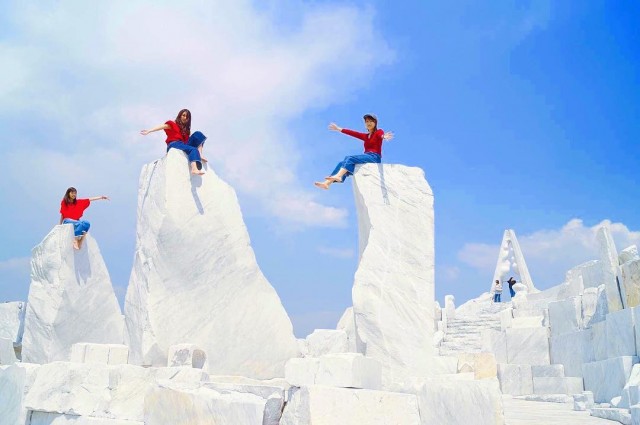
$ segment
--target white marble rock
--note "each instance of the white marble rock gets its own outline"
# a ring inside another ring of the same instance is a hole
[[[284,376],[284,364],[290,358],[300,356],[290,320],[276,292],[262,273],[257,263],[234,189],[219,178],[210,166],[205,164],[206,175],[193,177],[189,172],[187,159],[183,152],[171,149],[165,157],[143,167],[140,178],[134,263],[125,300],[125,311],[127,330],[125,343],[130,347],[130,363],[136,364],[162,366],[167,364],[168,349],[172,345],[186,343],[196,344],[206,352],[210,373],[240,375],[262,379]]]
[[[564,370],[564,366],[561,364],[552,364],[550,365],[537,365],[531,366],[532,371],[532,375],[534,378],[539,377],[565,377]]]
[[[592,260],[581,264],[569,270],[565,276],[565,281],[569,282],[581,280],[584,289],[592,287],[597,287],[603,283],[602,272],[602,268],[599,260]]]
[[[503,393],[515,396],[524,395],[533,393],[533,387],[532,366],[524,364],[507,364],[499,363],[497,366],[497,374],[501,390]]]
[[[631,425],[631,416],[630,412],[626,409],[610,408],[601,408],[595,407],[590,409],[591,416],[597,417],[620,423],[624,425]]]
[[[430,371],[430,375],[456,374],[458,370],[458,358],[451,356],[436,356],[431,359],[432,363],[432,367]]]
[[[504,416],[501,392],[497,380],[493,379],[466,381],[435,379],[429,379],[416,391],[422,425],[440,424],[455,425],[485,425],[504,424]],[[400,424],[401,422],[390,422]]]
[[[306,338],[308,350],[308,355],[312,357],[319,357],[326,354],[337,353],[345,353],[349,352],[348,334],[343,330],[316,329],[309,335]]]
[[[631,373],[633,365],[638,363],[638,357],[632,356],[625,356],[583,364],[584,386],[586,390],[593,392],[595,402],[600,403],[608,402],[614,397],[621,395],[623,389]]]
[[[161,383],[152,388],[145,398],[144,403],[144,425],[164,425],[168,424],[177,425],[187,424],[210,425],[263,425],[266,400],[253,394],[234,392],[221,393],[209,388],[196,388],[175,384],[165,384]]]
[[[622,265],[631,261],[640,259],[640,255],[638,251],[637,245],[632,245],[620,251],[618,256],[619,264]]]
[[[481,331],[482,351],[485,352],[490,352],[494,354],[497,363],[507,363],[506,333],[504,332],[493,329],[486,329]]]
[[[550,364],[549,355],[549,347],[548,332],[547,328],[526,328],[516,329],[512,328],[506,330],[507,348],[508,363],[515,364],[546,365]]]
[[[144,422],[104,418],[98,418],[87,416],[82,416],[62,414],[38,411],[34,411],[31,416],[29,425],[145,425]]]
[[[625,408],[629,409],[631,405],[639,404],[640,400],[639,388],[640,382],[640,364],[633,365],[631,373],[629,377],[626,382],[621,395],[621,401],[619,407]]]
[[[263,421],[262,425],[279,425],[279,423],[287,394],[290,387],[287,385],[275,385],[263,383],[236,383],[214,382],[207,382],[202,384],[202,387],[214,390],[220,394],[239,393],[249,393],[261,397],[266,401],[263,416]]]
[[[597,232],[597,239],[599,243],[599,259],[602,270],[602,277],[605,287],[608,305],[608,311],[612,312],[620,310],[624,308],[622,301],[626,296],[619,291],[623,289],[619,267],[618,256],[616,247],[608,227],[602,225]],[[620,281],[620,287],[617,285]]]
[[[364,354],[381,362],[383,366],[383,384],[396,382],[411,374],[427,375],[431,366],[430,359],[435,354],[432,343],[433,331],[431,325],[435,300],[434,275],[434,229],[433,194],[421,169],[394,164],[366,164],[357,167],[353,181],[354,194],[359,226],[359,264],[355,276],[352,292],[357,333],[365,346]]]
[[[419,411],[416,395],[358,389],[335,388],[320,386],[310,386],[301,388],[294,393],[291,400],[285,407],[280,425],[364,425],[389,425],[393,424],[412,425],[423,425],[427,423],[420,421],[421,415]]]
[[[522,328],[538,328],[543,327],[544,320],[544,316],[527,316],[523,317],[514,317],[511,323],[511,328],[515,329]],[[514,312],[518,310],[514,310]]]
[[[355,320],[355,316],[353,311],[353,307],[348,307],[345,311],[338,322],[337,329],[346,332],[347,336],[348,346],[348,352],[360,353],[364,353],[365,348],[362,342],[359,338],[357,334]],[[309,352],[303,353],[305,356]],[[305,343],[306,345],[306,338]]]
[[[13,342],[12,340],[5,338],[0,338],[0,365],[9,365],[14,364],[17,360],[15,354]]]
[[[24,407],[24,401],[25,395],[32,386],[38,371],[40,365],[25,363],[19,363],[9,366],[0,366],[0,423],[8,425],[12,425],[17,424],[22,425],[27,423],[28,410]]]
[[[633,309],[626,308],[622,310],[614,312],[608,314],[606,320],[607,348],[607,357],[610,358],[624,356],[632,356],[636,355],[636,347],[634,325]]]
[[[501,330],[504,331],[512,326],[513,318],[514,318],[513,313],[514,309],[510,306],[509,308],[502,310],[499,314],[501,325]]]
[[[173,367],[186,366],[198,369],[207,369],[207,355],[201,348],[194,344],[177,344],[169,347],[168,362],[167,367]]]
[[[582,392],[584,390],[582,378],[570,377],[533,377],[533,381],[534,393],[539,394],[562,394],[571,395]]]
[[[120,344],[123,340],[123,321],[119,305],[115,295],[107,269],[97,244],[89,232],[86,237],[82,249],[78,251],[73,249],[73,227],[69,225],[57,225],[32,252],[31,269],[31,281],[26,309],[24,331],[22,346],[22,358],[23,362],[42,363],[57,361],[66,361],[69,357],[72,344],[79,342],[110,343]]]
[[[608,327],[606,321],[595,323],[591,326],[591,345],[593,349],[595,361],[606,360],[608,357],[608,346],[609,346],[607,334],[607,329]]]
[[[445,298],[445,310],[448,318],[451,320],[455,319],[456,308],[455,305],[455,297],[452,295],[446,295]]]
[[[334,387],[351,388],[359,388],[377,390],[381,388],[382,370],[381,365],[377,360],[365,357],[358,353],[344,353],[340,354],[330,354],[315,358],[308,357],[303,359],[295,358],[290,360],[285,367],[285,378],[291,385],[300,386],[321,385]]]
[[[309,357],[302,358],[291,358],[285,365],[285,380],[291,385],[300,387],[314,385],[320,362],[319,358]]]
[[[20,301],[15,302],[10,302],[0,303],[0,338],[8,339],[17,344],[21,344],[24,327],[24,317],[26,309],[25,303]]]
[[[635,307],[640,305],[640,259],[636,258],[625,263],[621,267],[622,283],[624,286],[626,298],[626,308]]]
[[[549,314],[551,335],[554,336],[577,331],[581,329],[582,321],[582,301],[580,296],[577,296],[554,302],[549,303]]]
[[[562,335],[554,336],[550,338],[550,360],[552,364],[562,365],[564,370],[564,376],[578,377],[582,377],[582,364],[596,361],[593,349],[591,333],[594,329],[587,329],[581,331],[573,332]]]

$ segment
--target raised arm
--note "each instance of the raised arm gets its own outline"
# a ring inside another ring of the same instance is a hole
[[[106,196],[102,195],[102,196],[93,197],[87,198],[91,201],[102,200],[108,200],[110,199]]]
[[[145,130],[141,130],[140,133],[142,135],[146,135],[150,133],[162,130],[166,130],[170,128],[168,124],[164,123],[165,124],[158,125],[158,126],[151,129]]]
[[[367,139],[367,134],[365,133],[361,133],[351,130],[342,128],[338,126],[334,123],[329,124],[329,129],[333,131],[338,131],[344,134],[346,134],[361,140],[366,141]]]

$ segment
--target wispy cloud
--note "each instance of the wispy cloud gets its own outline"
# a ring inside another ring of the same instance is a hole
[[[349,259],[353,258],[355,254],[353,249],[334,248],[334,247],[320,246],[316,248],[317,252],[321,253],[321,254],[337,258],[344,259]]]
[[[619,251],[633,244],[640,245],[640,232],[630,230],[626,225],[605,220],[593,226],[585,226],[583,221],[579,219],[573,219],[558,229],[544,229],[528,234],[518,234],[515,230],[528,267],[537,286],[546,287],[556,284],[561,283],[567,270],[586,261],[598,258],[598,248],[597,234],[599,227],[608,226]],[[466,243],[458,253],[458,259],[463,263],[485,273],[491,274],[495,270],[500,240],[497,244]]]

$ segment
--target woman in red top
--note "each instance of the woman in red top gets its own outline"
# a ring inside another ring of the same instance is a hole
[[[73,224],[75,237],[73,245],[76,250],[80,249],[85,236],[90,227],[90,223],[85,220],[81,220],[83,213],[89,206],[91,201],[100,200],[109,200],[107,196],[101,196],[84,199],[77,199],[77,190],[73,187],[69,187],[66,192],[62,201],[60,211],[61,215],[59,224]]]
[[[334,123],[329,124],[329,130],[338,131],[364,141],[365,153],[360,155],[346,156],[334,169],[330,176],[325,177],[324,182],[314,182],[316,187],[327,190],[331,184],[337,182],[342,183],[347,176],[354,173],[356,164],[373,163],[381,163],[381,150],[383,140],[390,140],[394,137],[392,132],[385,132],[377,127],[377,117],[373,114],[367,114],[363,116],[367,133],[361,133],[351,130],[341,128]]]
[[[187,155],[191,166],[191,174],[198,175],[205,174],[202,170],[202,162],[208,162],[202,155],[202,150],[204,142],[206,138],[203,133],[197,131],[192,134],[190,133],[191,121],[191,112],[187,109],[182,109],[178,114],[174,122],[170,120],[154,128],[147,130],[142,130],[140,134],[145,135],[157,131],[164,130],[167,136],[166,142],[167,146],[167,151],[172,148],[184,151]]]

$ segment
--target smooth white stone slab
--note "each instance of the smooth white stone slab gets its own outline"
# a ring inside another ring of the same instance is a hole
[[[442,309],[438,301],[436,300],[434,303],[434,321],[437,321],[435,322],[442,320]]]
[[[317,358],[308,357],[303,359],[297,358],[291,359],[285,366],[285,378],[291,385],[300,386],[322,385],[335,387],[375,389],[381,389],[382,369],[380,364],[376,359],[367,358],[358,353],[345,353],[341,354],[330,354]]]
[[[85,345],[84,363],[95,363],[108,364],[109,354],[109,346],[106,344],[93,344],[89,343]]]
[[[590,260],[571,269],[566,273],[565,280],[567,282],[572,282],[581,281],[584,288],[596,287],[602,284],[603,282],[602,268],[599,260]]]
[[[177,344],[169,347],[168,362],[167,367],[173,367],[186,366],[198,369],[207,369],[207,355],[201,348],[194,344]]]
[[[532,366],[532,375],[534,378],[539,377],[564,377],[565,375],[564,370],[564,366],[561,364],[552,364],[550,365],[538,365]]]
[[[109,344],[109,354],[108,365],[115,365],[128,364],[129,349],[126,345],[118,344]]]
[[[433,366],[431,371],[433,375],[452,374],[456,374],[458,370],[458,358],[451,356],[436,356],[432,358]]]
[[[34,363],[44,363],[69,359],[71,346],[78,342],[111,343],[123,343],[123,321],[119,305],[112,287],[109,275],[97,244],[89,232],[86,237],[82,249],[78,251],[73,249],[73,227],[69,225],[58,225],[32,250],[31,271],[31,282],[25,316],[24,334],[22,344],[22,361]]]
[[[640,255],[638,251],[637,245],[632,245],[620,251],[618,256],[619,264],[622,265],[631,261],[640,259]]]
[[[9,425],[18,424],[27,424],[26,420],[28,412],[24,405],[24,397],[32,385],[40,365],[25,363],[18,363],[10,366],[0,366],[0,423]]]
[[[490,352],[494,354],[497,363],[507,363],[506,332],[498,331],[494,329],[487,329],[482,331],[481,330],[482,350],[484,352]]]
[[[365,348],[362,342],[359,338],[357,334],[355,320],[355,316],[353,311],[353,307],[348,307],[345,311],[339,321],[336,329],[346,332],[347,336],[348,344],[348,351],[356,353],[364,353]]]
[[[206,382],[201,385],[205,388],[211,389],[221,394],[240,393],[249,393],[261,397],[266,401],[262,425],[278,425],[279,423],[289,387],[288,385],[284,386],[279,386],[264,384],[248,384],[234,383],[212,382]]]
[[[622,284],[623,282],[626,298],[626,308],[635,307],[640,305],[640,259],[637,258],[624,263],[621,267]]]
[[[631,420],[631,424],[634,425],[640,425],[640,403],[630,407]]]
[[[366,347],[364,354],[381,362],[383,366],[383,384],[396,382],[411,374],[420,376],[427,375],[431,367],[430,359],[434,356],[432,323],[435,295],[434,290],[434,231],[433,194],[421,169],[393,164],[365,164],[357,167],[353,181],[356,208],[358,213],[360,259],[352,290],[356,327],[359,336]]]
[[[291,358],[285,365],[285,380],[291,385],[300,387],[314,385],[320,362],[319,358],[309,357],[303,358]]]
[[[629,409],[631,405],[639,403],[640,401],[638,390],[640,383],[640,364],[635,364],[632,368],[631,373],[623,389],[621,396],[621,400],[620,405],[615,407],[625,408]]]
[[[10,302],[0,303],[0,338],[10,339],[9,340],[18,344],[21,343],[24,327],[24,317],[26,309],[25,303],[20,301],[15,302]]]
[[[499,313],[501,325],[501,330],[504,331],[512,326],[513,318],[513,308],[509,307],[509,308],[503,310]]]
[[[458,356],[458,372],[462,373],[467,372],[474,372],[475,379],[497,378],[497,366],[495,356],[491,353],[460,353]]]
[[[631,415],[628,410],[624,409],[612,408],[599,408],[595,407],[591,409],[591,416],[597,417],[620,423],[624,425],[631,425]]]
[[[534,377],[533,380],[534,392],[537,394],[561,394],[572,395],[584,391],[582,378],[570,377]]]
[[[421,414],[418,409],[418,403],[415,395],[358,389],[349,389],[318,386],[311,386],[301,388],[293,394],[292,399],[285,407],[280,425],[383,425],[395,424],[410,425],[419,425],[427,423],[420,421]]]
[[[592,339],[591,335],[592,329],[587,329],[579,331],[551,337],[550,340],[550,359],[552,364],[556,364],[563,365],[564,371],[564,376],[582,377],[582,364],[595,361],[595,356],[593,350]]]
[[[571,298],[549,303],[549,314],[551,335],[553,336],[573,332],[580,330],[582,323],[582,306],[581,297],[571,297]]]
[[[623,287],[619,270],[619,266],[617,250],[609,229],[605,226],[598,228],[597,239],[599,243],[599,258],[602,269],[602,276],[605,287],[608,304],[608,311],[613,312],[623,309],[622,301],[626,297],[621,291]]]
[[[529,316],[525,317],[514,317],[510,326],[515,329],[518,328],[536,328],[543,327],[544,316]]]
[[[349,347],[348,336],[346,332],[342,330],[316,329],[306,338],[308,350],[308,355],[312,357],[319,357],[326,354],[337,353],[344,353],[349,352]]]
[[[31,414],[30,425],[145,425],[144,422],[123,420],[116,419],[100,418],[53,413],[36,411]]]
[[[491,425],[504,423],[504,416],[501,392],[497,380],[493,379],[488,379],[477,381],[464,381],[433,379],[424,383],[417,391],[418,404],[420,409],[421,425],[437,424],[458,425]],[[390,422],[400,424],[401,422]]]
[[[455,303],[455,297],[452,295],[446,295],[445,298],[445,310],[448,318],[451,320],[455,319],[455,310],[456,312]]]
[[[234,189],[219,178],[207,164],[205,176],[190,176],[186,155],[172,148],[165,157],[143,167],[139,185],[135,257],[125,302],[127,333],[126,343],[130,348],[130,363],[163,366],[167,364],[168,349],[172,345],[186,343],[197,344],[208,356],[209,372],[216,374],[232,374],[264,379],[284,376],[284,362],[300,355],[291,322],[277,294],[262,273],[257,263]]]
[[[607,346],[607,354],[608,358],[623,356],[632,356],[636,355],[636,349],[634,325],[633,309],[625,309],[608,314],[606,320]]]
[[[512,328],[506,330],[507,350],[508,363],[515,364],[546,365],[550,364],[549,357],[549,347],[548,332],[547,328],[530,328],[516,329]]]
[[[608,357],[608,344],[607,329],[607,325],[606,321],[596,323],[591,326],[591,343],[593,350],[595,361],[606,360]]]
[[[127,364],[128,358],[128,347],[121,344],[105,344],[83,343],[76,343],[71,346],[70,362],[81,363],[100,363],[114,365]]]
[[[13,342],[12,340],[5,338],[0,338],[0,365],[11,365],[17,361],[15,354]]]
[[[638,363],[638,357],[632,356],[626,356],[583,364],[584,386],[586,390],[593,392],[595,402],[602,403],[608,402],[614,397],[621,395],[623,389],[631,373],[632,368],[634,364]]]
[[[516,396],[521,395],[532,394],[533,390],[532,365],[516,364],[505,364],[499,363],[497,366],[497,374],[501,389],[503,393]]]
[[[207,425],[263,425],[266,400],[261,397],[248,393],[221,393],[208,388],[193,388],[181,385],[161,383],[154,387],[144,399],[144,425],[190,424]]]

